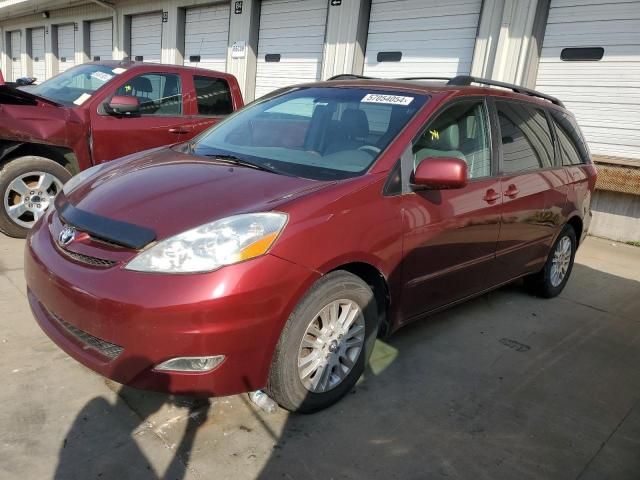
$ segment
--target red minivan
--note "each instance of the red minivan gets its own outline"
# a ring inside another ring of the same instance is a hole
[[[378,80],[342,76],[325,82],[289,87],[257,101],[187,143],[137,154],[90,169],[73,178],[27,237],[25,270],[30,306],[42,329],[67,353],[98,373],[131,386],[191,395],[227,395],[264,388],[283,408],[308,413],[331,405],[352,388],[363,371],[376,337],[388,334],[419,318],[523,277],[528,288],[542,297],[558,296],[569,279],[576,250],[587,233],[596,172],[575,119],[557,99],[528,89],[470,77],[456,77],[444,84],[426,80]],[[473,86],[479,83],[503,86],[512,90]]]
[[[15,237],[24,237],[36,220],[42,216],[64,184],[72,175],[91,166],[147,149],[186,141],[243,106],[243,99],[236,79],[233,75],[204,69],[126,61],[102,61],[79,65],[38,85],[20,90],[0,82],[0,197],[4,204],[0,211],[0,231]]]

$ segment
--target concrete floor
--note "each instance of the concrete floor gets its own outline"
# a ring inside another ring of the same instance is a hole
[[[351,395],[329,410],[310,416],[288,415],[284,410],[268,416],[249,404],[246,395],[197,402],[124,388],[88,371],[55,347],[34,323],[27,305],[22,271],[22,242],[0,236],[0,479],[50,479],[290,479],[453,478],[476,479],[640,479],[640,249],[590,237],[579,252],[572,279],[561,297],[549,301],[529,297],[517,283],[402,330],[375,350],[372,368]]]

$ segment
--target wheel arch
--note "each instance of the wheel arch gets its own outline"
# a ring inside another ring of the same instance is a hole
[[[575,216],[570,217],[568,221],[567,220],[567,225],[570,225],[574,229],[576,236],[576,241],[579,246],[582,237],[583,229],[584,228],[582,219],[577,215],[573,215]]]
[[[77,158],[72,149],[64,147],[43,144],[24,142],[25,143],[12,142],[4,144],[0,148],[0,167],[4,167],[5,164],[16,158],[30,155],[44,157],[56,162],[66,169],[74,176],[80,170]]]
[[[345,271],[357,276],[369,285],[373,292],[375,297],[378,311],[379,325],[379,336],[384,336],[389,333],[390,329],[388,311],[390,303],[390,296],[388,283],[383,273],[376,267],[369,263],[359,261],[355,262],[345,263],[334,268],[330,271],[336,271],[340,270]]]

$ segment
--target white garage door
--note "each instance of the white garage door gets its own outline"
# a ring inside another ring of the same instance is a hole
[[[372,0],[364,69],[364,75],[381,77],[442,76],[452,76],[470,73],[482,0],[453,0],[449,2],[438,0]]]
[[[230,14],[230,8],[229,4],[208,6],[187,9],[185,21],[185,40],[184,65],[222,71],[226,71],[226,65],[228,42]]]
[[[21,44],[21,31],[14,31],[10,33],[10,42],[11,72],[11,76],[10,80],[14,81],[23,76],[22,74],[21,55],[22,51]]]
[[[552,0],[538,72],[537,89],[559,97],[576,116],[589,143],[592,153],[640,159],[640,2],[611,2],[580,0]],[[561,58],[592,58],[592,60],[566,61]],[[593,60],[601,55],[601,60]]]
[[[38,84],[46,79],[45,52],[45,35],[44,28],[36,28],[31,30],[31,49],[32,71],[32,76],[36,78]]]
[[[131,58],[136,61],[154,62],[161,63],[162,35],[162,16],[161,12],[156,12],[152,13],[132,16],[131,21]]]
[[[113,34],[112,19],[109,19],[90,22],[89,31],[89,54],[92,61],[108,60],[112,59],[113,51]]]
[[[58,73],[62,73],[75,65],[75,29],[73,24],[68,24],[66,25],[61,25],[57,27],[58,45],[57,43],[58,59]]]
[[[256,99],[278,88],[298,83],[314,81],[320,79],[324,46],[328,0],[263,0],[261,9],[259,35],[256,83]]]

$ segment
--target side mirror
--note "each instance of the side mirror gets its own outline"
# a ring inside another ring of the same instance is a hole
[[[107,103],[105,103],[105,111],[112,115],[131,115],[139,113],[140,109],[140,103],[137,97],[129,96],[115,96]]]
[[[421,161],[415,170],[412,177],[411,185],[414,190],[427,189],[436,190],[461,188],[467,185],[468,179],[468,167],[465,161],[452,157],[428,157]]]

